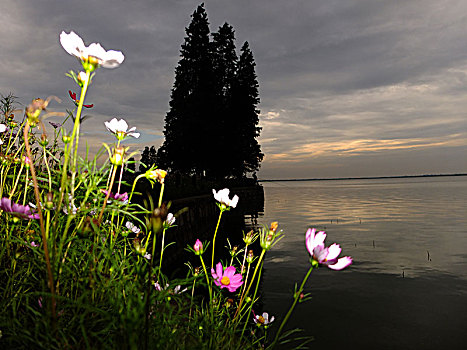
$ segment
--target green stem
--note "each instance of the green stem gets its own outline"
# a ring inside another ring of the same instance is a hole
[[[199,254],[201,262],[203,267],[203,269],[205,273],[207,284],[209,290],[210,300],[210,307],[211,309],[212,299],[212,289],[210,284],[208,275],[206,267],[204,261],[201,254],[200,256]]]
[[[276,334],[275,338],[273,342],[268,348],[273,349],[279,339],[281,331],[287,322],[291,315],[300,297],[300,295],[303,291],[303,289],[313,269],[313,266],[311,266],[304,278],[300,287],[298,291],[295,292],[293,304],[284,318]]]
[[[189,319],[189,320],[191,319],[192,309],[194,294],[195,285],[196,281],[196,276],[193,282],[191,297],[190,302]]]
[[[247,312],[246,313],[247,316],[250,315],[251,310],[255,301],[256,301],[256,297],[259,286],[259,284],[261,277],[262,269],[264,262],[263,260],[261,263],[261,268],[259,269],[259,273],[254,294],[252,299],[253,301],[248,308]],[[243,329],[241,334],[241,338],[242,338],[245,331],[246,327],[248,323],[248,317],[247,320],[245,320]],[[241,316],[240,319],[241,321],[241,318],[244,316]]]
[[[84,101],[89,84],[90,80],[91,71],[87,70],[86,73],[86,78],[82,87],[81,92],[80,98],[76,115],[75,120],[74,126],[71,138],[72,142],[76,139],[74,149],[74,153],[73,166],[72,171],[76,170],[77,155],[79,142],[79,138],[80,120],[82,112]]]
[[[21,164],[20,169],[15,182],[13,187],[10,193],[9,197],[11,200],[13,196],[15,191],[18,184],[21,173],[24,166],[24,164],[22,161]]]
[[[72,173],[76,172],[77,150],[78,152],[79,136],[80,120],[82,112],[85,96],[89,85],[90,79],[91,71],[86,71],[86,78],[82,87],[74,124],[70,143],[65,151],[65,157],[62,171],[61,186],[59,203],[57,212],[60,210],[64,192],[65,190],[65,183],[68,178],[67,173],[68,165],[73,147],[71,146],[74,144],[75,149],[73,161],[72,166]],[[75,178],[72,175],[72,184],[71,188],[74,189],[74,182]],[[76,142],[74,141],[76,136]]]
[[[164,251],[165,237],[166,228],[164,227],[162,235],[162,241],[160,257],[159,265],[158,278],[159,279],[160,274],[161,270],[161,266],[163,254]],[[154,259],[154,256],[153,257]]]
[[[56,321],[55,302],[55,295],[53,277],[48,248],[48,244],[45,230],[39,190],[39,186],[36,177],[34,164],[29,144],[29,130],[30,128],[29,121],[27,121],[24,130],[24,139],[26,152],[28,157],[30,161],[30,170],[33,181],[34,187],[34,191],[36,202],[37,210],[39,215],[40,227],[41,234],[42,238],[47,269],[48,278],[49,286],[51,293],[51,303],[52,317],[53,327],[55,328]]]
[[[49,190],[50,193],[52,186],[52,178],[50,168],[48,163],[47,154],[47,150],[45,144],[43,147],[43,151],[44,163],[45,163],[48,174]]]
[[[266,251],[267,250],[263,249],[256,266],[252,277],[249,285],[247,289],[240,299],[239,305],[236,312],[234,316],[234,321],[239,315],[239,310],[240,310],[244,300],[248,293],[255,279],[258,269],[261,264],[261,263]]]
[[[107,204],[107,202],[110,196],[111,190],[112,189],[115,178],[117,167],[115,166],[112,172],[112,176],[111,181],[107,190],[107,194],[104,200],[104,203],[98,218],[98,222],[100,225],[102,218],[103,214]]]
[[[214,235],[213,240],[212,252],[212,256],[211,267],[214,267],[214,263],[215,245],[216,237],[218,230],[218,229],[223,212],[222,208],[220,211],[220,212]]]
[[[161,183],[161,188],[159,197],[158,206],[160,208],[162,204],[162,200],[165,186],[164,182]]]

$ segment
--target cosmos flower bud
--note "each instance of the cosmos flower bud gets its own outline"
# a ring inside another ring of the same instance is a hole
[[[71,137],[67,135],[64,133],[63,132],[62,141],[66,144],[67,144],[71,142]]]
[[[193,251],[194,250],[196,255],[200,255],[204,253],[203,245],[201,241],[198,239],[197,239],[193,247]]]
[[[271,230],[274,234],[277,230],[278,226],[278,222],[276,220],[274,223],[273,221],[270,225],[270,232]]]
[[[54,205],[53,200],[53,192],[48,192],[46,198],[46,200],[45,207],[50,210],[51,209],[52,209]]]
[[[230,254],[233,258],[237,253],[238,249],[238,246],[234,246],[230,251]]]
[[[118,147],[114,149],[114,152],[111,158],[110,159],[111,163],[117,166],[119,166],[123,164],[124,157],[123,159],[123,157],[125,153],[125,148],[121,147]]]
[[[46,147],[47,146],[49,142],[45,134],[42,134],[41,139],[39,142],[39,143],[42,147]]]
[[[154,170],[150,170],[146,171],[145,176],[148,180],[151,180],[159,182],[161,184],[165,183],[164,182],[164,180],[167,174],[167,171],[160,169],[152,169]]]
[[[254,255],[253,250],[249,250],[248,253],[247,258],[246,256],[246,261],[250,264],[252,263],[254,259]]]
[[[77,76],[77,80],[79,85],[82,87],[83,87],[86,81],[87,77],[85,72],[81,71]]]
[[[29,157],[25,156],[23,156],[22,161],[23,162],[25,167],[28,168],[30,167],[31,162]]]
[[[251,231],[250,231],[243,237],[243,241],[248,245],[252,243],[253,241],[254,236],[253,231],[252,229]]]

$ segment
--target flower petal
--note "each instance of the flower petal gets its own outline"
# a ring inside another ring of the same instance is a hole
[[[342,250],[339,245],[335,243],[328,247],[328,255],[326,259],[329,260],[335,259],[338,257]]]
[[[350,265],[353,261],[351,257],[346,256],[339,259],[338,259],[336,263],[332,265],[327,265],[328,268],[335,270],[341,270]]]
[[[68,34],[63,31],[60,35],[60,42],[63,48],[71,55],[75,56],[79,58],[81,57],[82,53],[86,48],[82,39],[77,34],[72,31]]]
[[[224,271],[223,277],[224,276],[230,277],[228,278],[231,279],[235,274],[236,270],[237,269],[233,266],[231,266],[227,267]]]
[[[236,195],[235,195],[230,202],[230,206],[234,208],[237,206],[239,199],[240,198]]]
[[[326,259],[328,254],[328,250],[329,249],[325,248],[324,244],[322,244],[317,246],[316,246],[313,251],[313,255],[316,260],[320,263],[323,263]]]

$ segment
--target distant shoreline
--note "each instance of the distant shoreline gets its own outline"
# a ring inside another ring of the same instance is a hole
[[[259,179],[258,182],[279,182],[302,181],[326,181],[349,180],[360,180],[383,179],[389,179],[412,178],[436,177],[450,177],[463,176],[467,176],[467,173],[460,173],[458,174],[436,174],[414,175],[388,176],[359,177],[352,177],[330,178],[322,178],[300,179],[278,179],[274,180],[270,179]]]

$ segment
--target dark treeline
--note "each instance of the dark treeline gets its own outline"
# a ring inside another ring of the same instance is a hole
[[[263,156],[257,139],[260,134],[258,105],[259,101],[258,83],[255,71],[255,63],[252,52],[247,41],[242,45],[239,57],[236,52],[234,28],[226,22],[214,33],[210,33],[208,18],[203,3],[193,12],[191,24],[185,29],[186,35],[180,53],[181,57],[175,70],[175,81],[171,92],[170,109],[166,115],[164,132],[165,140],[160,148],[146,147],[142,153],[140,171],[144,171],[153,164],[177,174],[220,180],[231,178],[243,178],[259,169]]]

